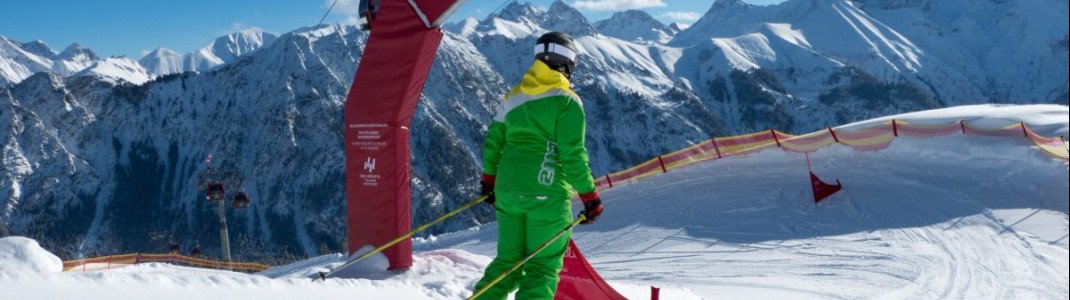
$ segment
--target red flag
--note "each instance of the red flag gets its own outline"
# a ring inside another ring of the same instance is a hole
[[[560,279],[554,299],[557,300],[627,300],[604,281],[587,261],[573,241],[570,239],[567,251],[564,256],[563,267],[559,274]]]
[[[837,192],[842,189],[842,185],[837,178],[835,185],[828,184],[822,181],[812,172],[810,172],[810,177],[812,184],[814,199],[815,203],[819,202]]]
[[[836,181],[836,185],[827,184],[821,180],[814,174],[811,162],[810,163],[809,153],[804,153],[810,175],[811,184],[814,197],[814,202],[817,203],[821,201],[842,189],[842,185],[838,179]]]

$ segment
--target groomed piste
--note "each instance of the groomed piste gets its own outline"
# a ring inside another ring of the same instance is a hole
[[[607,210],[597,224],[576,228],[574,239],[594,267],[617,290],[632,299],[649,299],[649,286],[661,287],[661,299],[746,298],[815,299],[901,299],[934,298],[947,299],[1068,298],[1070,282],[1067,235],[1070,186],[1067,163],[1050,155],[1030,139],[953,134],[936,137],[899,136],[880,149],[862,149],[834,142],[809,154],[816,173],[826,179],[841,179],[844,189],[818,204],[813,203],[804,154],[772,147],[743,155],[707,160],[631,180],[602,191]],[[456,299],[466,297],[494,253],[495,225],[491,223],[470,230],[415,240],[415,267],[400,276],[386,271],[383,259],[371,259],[361,279],[336,279],[311,283],[308,276],[345,262],[341,254],[322,256],[250,275],[157,263],[140,264],[108,270],[60,272],[61,262],[26,239],[11,237],[0,240],[0,249],[17,254],[0,256],[0,298],[23,299],[76,298],[113,299],[193,299],[202,297],[248,299]],[[963,120],[978,130],[997,130],[1024,123],[1037,136],[1054,137],[1067,134],[1069,109],[1058,105],[1006,106],[985,105],[950,108],[875,119],[836,128],[845,132],[884,126],[893,119],[919,125],[942,125]]]

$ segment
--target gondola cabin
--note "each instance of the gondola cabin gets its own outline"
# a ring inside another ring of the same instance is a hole
[[[207,193],[206,193],[208,201],[219,201],[225,199],[225,192],[224,185],[222,182],[215,181],[208,183],[207,189]]]
[[[241,209],[249,207],[250,200],[246,193],[239,191],[233,195],[232,204],[233,208],[237,209]]]

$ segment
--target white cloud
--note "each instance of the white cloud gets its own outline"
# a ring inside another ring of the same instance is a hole
[[[675,12],[667,12],[659,15],[662,17],[673,20],[678,21],[689,22],[693,22],[698,20],[701,18],[701,14],[695,12],[681,11]]]
[[[581,1],[576,1],[571,5],[578,9],[597,11],[635,9],[657,7],[665,7],[666,3],[662,0],[579,0]]]
[[[331,7],[332,3],[337,2],[331,11],[332,14],[350,15],[354,15],[358,14],[359,9],[360,5],[360,0],[325,0],[325,8]]]
[[[242,22],[233,22],[229,28],[229,32],[228,33],[238,32],[247,29],[255,28],[249,26]]]

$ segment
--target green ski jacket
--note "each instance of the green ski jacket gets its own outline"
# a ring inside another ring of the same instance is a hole
[[[574,189],[584,201],[595,200],[598,196],[589,165],[589,158],[585,145],[585,118],[581,99],[571,90],[569,80],[562,74],[549,68],[545,63],[536,60],[523,77],[522,81],[507,94],[489,127],[483,150],[483,178],[495,183],[495,193],[519,196],[554,196],[568,198]]]

